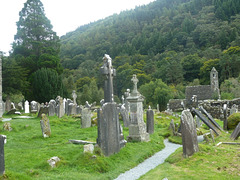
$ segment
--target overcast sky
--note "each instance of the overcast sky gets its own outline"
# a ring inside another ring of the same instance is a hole
[[[59,36],[65,35],[68,32],[73,31],[79,26],[93,22],[97,20],[102,19],[115,13],[120,13],[121,11],[133,9],[137,6],[150,3],[155,0],[40,0],[43,4],[47,18],[50,20],[54,30],[57,34]],[[14,40],[14,36],[17,31],[16,23],[19,19],[19,13],[27,0],[0,0],[0,47],[0,51],[7,52],[11,49],[11,44]]]

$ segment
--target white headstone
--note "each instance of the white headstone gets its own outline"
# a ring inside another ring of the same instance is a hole
[[[25,104],[25,113],[29,113],[30,112],[29,109],[29,103],[26,99]]]

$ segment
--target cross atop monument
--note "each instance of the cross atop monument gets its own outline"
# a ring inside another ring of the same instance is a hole
[[[132,81],[134,85],[133,89],[133,93],[138,93],[137,86],[137,84],[139,81],[136,76],[136,74],[133,74],[133,76],[131,80]]]

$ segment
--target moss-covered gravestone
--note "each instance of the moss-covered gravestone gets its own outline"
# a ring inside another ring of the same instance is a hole
[[[46,114],[42,114],[42,119],[40,120],[41,130],[42,128],[42,132],[44,139],[46,137],[50,137],[51,133],[50,125],[49,120]]]

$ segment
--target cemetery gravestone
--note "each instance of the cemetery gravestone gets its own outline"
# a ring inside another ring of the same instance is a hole
[[[151,110],[151,106],[147,111],[146,113],[148,114],[146,114],[147,118],[147,131],[149,134],[153,134],[154,132],[154,113],[152,109]]]
[[[49,115],[49,107],[43,106],[42,108],[41,106],[38,114],[38,117],[42,117],[42,113],[43,114]]]
[[[227,104],[224,104],[223,107],[223,111],[224,117],[223,122],[224,120],[223,125],[223,129],[226,130],[227,130],[227,111],[228,107],[227,109]]]
[[[4,145],[6,141],[6,136],[2,135],[0,135],[0,176],[4,174],[5,172],[5,164],[4,149]]]
[[[120,109],[120,114],[122,118],[124,126],[124,127],[128,127],[130,122],[129,121],[129,113],[127,109],[125,108],[125,104],[123,104]]]
[[[0,118],[1,118],[4,112],[4,107],[2,99],[2,60],[0,56]]]
[[[149,133],[146,132],[146,124],[144,123],[143,116],[143,106],[142,102],[144,101],[144,97],[138,92],[137,87],[138,80],[135,74],[134,74],[132,79],[134,86],[132,93],[130,93],[130,95],[127,99],[130,104],[130,116],[129,135],[126,141],[149,141]]]
[[[58,106],[59,104],[58,109],[58,116],[60,119],[63,115],[64,117],[65,109],[64,111],[63,98],[59,96],[58,97],[58,104],[59,102]]]
[[[38,103],[35,101],[31,101],[30,106],[31,104],[31,113],[37,113],[38,111]]]
[[[89,108],[85,108],[82,110],[81,119],[81,126],[82,128],[86,128],[91,127],[91,114],[92,114],[90,109]]]
[[[44,139],[46,137],[50,137],[51,133],[50,125],[48,117],[44,114],[42,114],[42,119],[40,120],[41,130],[42,128],[42,132]]]
[[[113,69],[112,64],[112,60],[109,55],[105,54],[103,58],[104,63],[100,70],[101,74],[105,76],[104,87],[104,100],[103,105],[101,109],[98,109],[98,135],[97,142],[102,151],[105,156],[108,156],[114,153],[116,153],[120,151],[120,147],[123,147],[119,144],[121,143],[120,138],[120,127],[118,114],[117,105],[114,101],[113,96],[113,77],[115,74],[115,69]]]
[[[199,151],[197,138],[197,134],[195,122],[192,115],[190,111],[186,110],[185,109],[182,113],[181,118],[181,127],[182,139],[183,151],[183,155],[184,157],[188,157],[194,154],[194,153]]]
[[[234,104],[233,104],[230,110],[230,115],[234,114],[232,113],[237,113],[238,111],[238,105]]]
[[[26,99],[24,106],[25,107],[24,110],[25,108],[25,113],[29,113],[30,112],[29,109],[29,103]]]
[[[5,106],[7,112],[9,112],[11,109],[11,102],[9,96],[7,96]]]
[[[55,105],[53,103],[49,103],[49,116],[54,116],[55,114]]]

